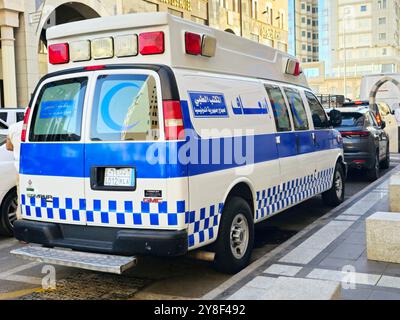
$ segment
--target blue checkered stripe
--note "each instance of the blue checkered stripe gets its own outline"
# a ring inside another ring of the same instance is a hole
[[[48,202],[44,199],[38,198],[29,198],[24,195],[21,196],[22,212],[23,216],[27,218],[33,218],[37,220],[79,223],[84,223],[100,225],[116,225],[138,227],[150,227],[154,226],[161,227],[174,227],[183,224],[186,217],[185,201],[177,201],[172,204],[167,201],[156,203],[125,201],[120,202],[113,200],[93,200],[88,203],[85,199],[59,198],[54,196],[53,201]]]
[[[265,190],[259,191],[257,193],[256,221],[262,220],[274,214],[300,202],[328,190],[331,186],[333,177],[334,169],[330,168],[319,172],[315,175],[310,175],[287,182],[280,185],[271,187]]]
[[[191,211],[186,213],[186,218],[185,222],[188,224],[189,242],[189,248],[192,248],[209,243],[216,239],[218,234],[218,229],[223,208],[223,204],[221,203],[218,205],[212,205],[208,207],[195,211]]]

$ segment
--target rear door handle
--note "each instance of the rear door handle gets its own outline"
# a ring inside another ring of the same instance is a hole
[[[280,136],[276,136],[276,144],[281,144],[281,137]]]

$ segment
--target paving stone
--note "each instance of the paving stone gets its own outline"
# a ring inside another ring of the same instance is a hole
[[[384,274],[385,270],[387,267],[387,263],[368,260],[366,256],[363,255],[353,263],[354,268],[355,266],[356,272],[369,273]]]
[[[391,263],[387,263],[387,266],[385,270],[384,269],[384,274],[389,275],[400,276],[400,264]]]
[[[364,245],[365,248],[366,244],[366,237],[365,233],[356,232],[352,232],[344,238],[344,242],[354,244]]]
[[[357,260],[365,250],[365,246],[363,245],[353,244],[344,242],[331,252],[328,257],[331,258],[348,259],[353,260]]]
[[[265,289],[261,289],[252,287],[245,285],[234,294],[227,299],[230,300],[240,300],[238,301],[245,300],[263,300],[262,296],[265,292]]]
[[[361,218],[360,217],[360,216],[344,215],[340,215],[336,217],[335,220],[340,221],[356,221]]]
[[[332,258],[328,257],[321,261],[319,264],[320,267],[329,268],[331,268],[337,270],[342,270],[344,266],[350,265],[353,261],[346,259]]]
[[[306,278],[336,281],[347,283],[346,282],[352,281],[356,284],[375,285],[379,280],[381,276],[372,274],[364,273],[360,273],[356,272],[352,274],[345,272],[333,270],[318,269],[314,269]]]
[[[355,289],[344,289],[342,288],[341,292],[341,296],[343,300],[366,300],[369,298],[372,293],[373,289],[372,288],[366,289],[362,288],[362,289],[357,288]]]
[[[379,290],[373,290],[369,298],[367,299],[372,300],[386,300],[384,301],[391,300],[400,300],[400,293],[388,292],[389,291]]]
[[[276,279],[276,278],[264,276],[258,276],[245,285],[253,288],[263,289],[267,290],[267,289],[271,288],[274,283]]]
[[[377,286],[384,287],[388,287],[393,288],[400,289],[400,277],[396,277],[383,275],[377,284]]]
[[[294,276],[301,271],[302,267],[292,266],[286,265],[274,264],[264,271],[264,273],[276,275],[285,276],[289,276],[293,277]]]

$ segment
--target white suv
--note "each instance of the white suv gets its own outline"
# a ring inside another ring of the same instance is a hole
[[[12,225],[16,218],[17,201],[16,184],[16,171],[14,163],[13,153],[6,150],[5,145],[6,136],[1,134],[0,135],[0,206],[0,235],[11,236],[13,231]]]
[[[0,109],[0,120],[1,120],[5,122],[9,125],[10,125],[17,122],[23,121],[24,117],[24,114],[25,110],[21,108],[2,108],[4,109]]]

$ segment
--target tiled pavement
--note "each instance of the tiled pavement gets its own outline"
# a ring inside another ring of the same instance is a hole
[[[366,250],[365,219],[378,211],[388,211],[388,186],[390,175],[400,172],[400,165],[391,172],[391,173],[369,187],[343,205],[316,222],[290,243],[275,251],[256,267],[250,267],[248,271],[244,270],[233,281],[218,288],[203,298],[216,299],[243,300],[263,300],[263,296],[267,291],[272,279],[280,276],[334,281],[341,282],[341,299],[367,299],[400,300],[400,265],[396,264],[371,261],[367,259]]]

